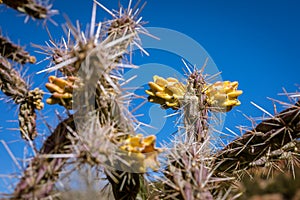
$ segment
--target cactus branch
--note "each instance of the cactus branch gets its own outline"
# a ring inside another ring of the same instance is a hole
[[[71,116],[59,124],[51,135],[47,139],[44,143],[38,155],[34,158],[32,160],[25,171],[13,194],[13,198],[18,199],[38,199],[49,196],[51,192],[62,168],[65,164],[68,158],[62,157],[47,157],[47,155],[54,154],[67,154],[71,152],[71,148],[69,148],[71,141],[70,139],[73,135],[75,129],[75,125],[73,120],[73,116]]]
[[[47,17],[49,10],[45,7],[39,4],[34,0],[2,0],[4,4],[18,11],[26,14],[34,18],[39,19],[44,19]]]
[[[39,110],[43,108],[42,98],[43,96],[43,92],[37,88],[31,91],[29,90],[29,86],[16,70],[12,68],[11,64],[4,58],[0,56],[0,89],[6,96],[11,97],[15,104],[19,104],[19,118],[18,116],[19,122],[20,130],[22,137],[28,140],[34,139],[37,134],[36,129],[36,116],[35,109]]]
[[[6,38],[1,35],[0,36],[0,55],[7,58],[19,63],[24,64],[29,62],[30,63],[34,63],[36,62],[36,58],[34,56],[30,56],[28,52],[26,52],[23,48],[19,46],[14,44]]]
[[[273,152],[282,148],[287,144],[294,141],[300,137],[300,99],[296,104],[279,113],[272,118],[264,120],[260,123],[253,129],[245,133],[239,138],[235,140],[229,144],[222,150],[216,155],[216,159],[217,167],[216,171],[221,172],[231,172],[235,170],[248,169],[251,165],[249,164],[258,160],[264,156],[269,152]]]
[[[12,98],[16,104],[20,103],[25,99],[26,95],[29,91],[29,87],[25,81],[20,75],[11,65],[6,59],[1,56],[0,57],[0,87],[3,93],[7,96]]]

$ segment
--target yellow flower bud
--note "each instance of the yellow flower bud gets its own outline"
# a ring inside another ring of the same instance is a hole
[[[150,90],[146,90],[146,93],[149,95],[148,100],[151,102],[160,104],[163,108],[167,108],[178,109],[180,106],[180,100],[184,98],[183,97],[186,91],[186,89],[185,85],[180,82],[176,79],[171,77],[165,79],[156,75],[153,78],[154,82],[149,82],[148,84],[150,88]]]
[[[231,110],[234,106],[237,106],[241,104],[239,100],[237,100],[237,97],[241,95],[242,91],[241,90],[237,90],[238,85],[237,81],[232,82],[228,81],[224,81],[224,82],[219,81],[217,82],[212,84],[205,87],[204,91],[207,96],[207,101],[209,105],[210,105],[212,110],[216,111],[227,112]]]

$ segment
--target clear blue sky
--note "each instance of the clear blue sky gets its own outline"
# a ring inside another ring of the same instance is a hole
[[[144,20],[150,22],[145,26],[169,28],[184,33],[195,40],[204,47],[222,73],[223,80],[236,80],[240,83],[239,88],[245,91],[240,98],[242,105],[230,112],[226,118],[226,126],[232,129],[237,125],[251,125],[242,115],[241,112],[251,117],[258,117],[263,114],[249,102],[253,101],[272,113],[272,103],[266,97],[281,99],[277,94],[282,92],[282,86],[289,92],[293,92],[297,89],[296,84],[300,84],[299,80],[300,68],[300,2],[296,0],[227,0],[213,0],[159,1],[149,0],[142,14]],[[29,51],[33,52],[34,48],[30,47],[30,43],[41,44],[48,40],[47,34],[41,23],[39,25],[31,20],[27,24],[23,23],[24,19],[17,12],[0,5],[1,28],[3,35],[9,36],[12,41],[25,45]],[[15,106],[1,103],[0,107],[2,114],[0,118],[0,124],[2,128],[0,134],[0,140],[5,140],[12,151],[17,158],[22,158],[25,144],[20,138],[19,132],[8,130],[8,128],[17,127],[17,117]],[[88,0],[59,1],[53,0],[53,8],[60,10],[60,14],[52,18],[59,24],[64,23],[63,13],[67,15],[73,22],[78,19],[84,27],[90,20],[92,1]],[[179,58],[170,61],[174,56],[154,51],[149,58],[144,58],[149,62],[157,62],[172,66],[178,71],[184,67]],[[0,175],[18,171],[1,143],[0,146],[1,161],[0,168]],[[61,27],[47,23],[54,38],[58,41],[63,33]],[[49,63],[45,62],[37,66],[31,64],[28,74],[33,76],[35,72],[44,68]],[[99,1],[109,8],[118,8],[118,1],[111,0]],[[98,8],[97,21],[110,17],[102,9]],[[34,86],[38,86],[46,81],[44,75],[37,75]],[[0,192],[5,190],[9,183],[2,181],[0,176]],[[49,115],[50,108],[46,107],[42,114]],[[50,123],[56,123],[54,119],[46,119]],[[44,58],[40,55],[33,53],[40,60]],[[41,133],[48,134],[47,130],[40,129]],[[136,63],[142,62],[140,57]],[[125,5],[128,1],[122,1]]]

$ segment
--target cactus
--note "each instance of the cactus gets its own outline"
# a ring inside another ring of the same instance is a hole
[[[161,105],[161,109],[171,109],[181,114],[182,123],[178,127],[178,131],[170,146],[157,147],[157,140],[155,135],[144,135],[138,132],[138,122],[127,106],[130,102],[131,93],[124,95],[125,90],[122,86],[123,74],[124,67],[136,67],[125,58],[132,53],[131,45],[135,45],[144,51],[139,39],[140,34],[152,35],[142,27],[143,23],[139,15],[144,5],[139,6],[139,2],[134,6],[130,0],[127,8],[120,6],[118,11],[111,11],[99,2],[94,1],[90,29],[88,33],[83,33],[78,25],[74,26],[67,21],[67,38],[58,43],[51,40],[47,47],[38,46],[50,60],[50,66],[36,73],[55,72],[55,75],[50,75],[45,86],[50,95],[45,101],[49,107],[60,106],[67,114],[66,120],[58,115],[60,122],[29,162],[13,192],[8,198],[15,199],[52,199],[60,196],[60,191],[54,187],[56,183],[72,171],[85,166],[96,169],[102,168],[101,175],[95,175],[94,180],[104,176],[115,199],[185,199],[189,200],[236,199],[242,194],[238,187],[241,176],[256,168],[269,168],[284,160],[293,171],[299,159],[299,113],[300,101],[268,119],[263,120],[251,130],[246,131],[243,135],[237,138],[221,149],[213,146],[213,125],[209,123],[213,118],[213,112],[229,112],[242,103],[237,99],[243,92],[239,90],[237,81],[219,81],[208,84],[207,75],[203,73],[207,63],[200,69],[186,65],[188,73],[185,82],[172,77],[162,77],[158,74],[153,77],[153,81],[149,80],[149,87],[145,92],[149,102]],[[41,135],[36,130],[37,110],[43,110],[43,92],[40,88],[30,89],[30,85],[12,65],[34,63],[36,59],[19,46],[0,35],[0,90],[19,107],[19,125],[22,137],[30,142]],[[53,12],[49,7],[32,0],[13,1],[3,0],[1,2],[35,19],[48,19]],[[96,9],[98,5],[111,15],[112,19],[96,24]],[[149,170],[160,172],[160,176],[153,178]],[[161,154],[165,159],[158,159]]]
[[[20,0],[16,1],[12,0],[2,0],[0,3],[3,3],[12,8],[33,18],[38,19],[44,19],[48,17],[49,17],[50,14],[56,14],[56,11],[54,10],[50,10],[51,6],[45,6],[43,5],[39,2],[35,0]]]
[[[244,133],[241,137],[233,141],[229,144],[217,154],[216,159],[217,166],[216,171],[229,172],[250,168],[253,166],[262,165],[272,158],[272,155],[279,155],[286,151],[286,152],[293,151],[298,138],[300,137],[299,130],[299,117],[300,101],[297,101],[296,104],[277,114],[272,118],[264,120],[253,129]],[[279,153],[278,150],[284,151]]]
[[[16,187],[14,192],[11,197],[14,199],[38,199],[48,197],[51,193],[53,189],[55,183],[58,179],[59,172],[60,172],[68,159],[61,156],[55,157],[50,157],[53,155],[67,154],[71,152],[71,148],[69,146],[71,145],[71,141],[70,137],[73,137],[75,126],[74,121],[72,115],[69,118],[61,122],[56,128],[51,135],[47,138],[42,147],[39,153],[32,159],[24,172],[22,177]]]
[[[3,93],[14,101],[14,103],[19,104],[19,124],[20,130],[22,137],[28,140],[31,140],[35,138],[37,134],[36,129],[36,115],[35,110],[41,110],[44,106],[42,102],[43,92],[37,88],[33,90],[29,90],[29,86],[16,70],[12,68],[11,64],[4,58],[0,56],[0,72],[1,78],[0,83],[0,87]]]
[[[30,56],[28,52],[27,52],[21,47],[16,45],[11,42],[6,38],[1,35],[0,36],[0,51],[2,56],[4,57],[12,60],[19,63],[24,64],[29,62],[30,63],[34,63],[36,62],[36,58],[34,56]]]

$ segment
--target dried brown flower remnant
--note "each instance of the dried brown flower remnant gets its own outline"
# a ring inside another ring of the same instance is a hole
[[[51,105],[56,104],[62,105],[68,109],[71,109],[73,100],[72,101],[73,94],[72,96],[73,90],[74,88],[78,88],[77,87],[74,82],[78,80],[78,78],[72,76],[68,76],[66,80],[62,78],[60,78],[53,76],[49,76],[49,82],[51,83],[46,83],[46,87],[52,94],[52,96],[46,100],[47,103]]]
[[[36,117],[35,109],[41,110],[44,106],[44,105],[42,101],[43,95],[43,91],[37,88],[35,88],[35,89],[29,92],[26,98],[27,99],[20,103],[19,114],[19,118],[18,116],[19,121],[19,125],[22,138],[28,140],[32,140],[37,136],[36,125],[36,121],[37,115]]]

